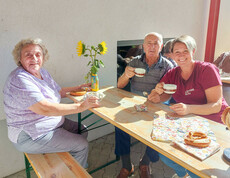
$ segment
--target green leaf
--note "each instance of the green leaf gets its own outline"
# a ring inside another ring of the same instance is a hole
[[[91,69],[91,73],[96,74],[98,72],[98,68],[96,66],[92,66]]]
[[[93,60],[95,61],[95,66],[98,68],[100,68],[99,64],[98,59]]]
[[[87,84],[88,83],[89,83],[90,72],[88,72],[84,78]]]
[[[88,67],[90,65],[91,61],[89,61],[87,65]]]
[[[101,60],[99,61],[102,67],[104,67],[104,64]]]
[[[91,49],[95,50],[95,47],[93,46],[91,46]]]
[[[86,54],[85,53],[84,57],[88,57],[90,55]]]
[[[98,44],[99,51],[102,52],[103,50],[103,46],[100,44]]]

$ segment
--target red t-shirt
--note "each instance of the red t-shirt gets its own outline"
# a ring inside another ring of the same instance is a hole
[[[174,68],[168,71],[161,80],[161,82],[172,84],[176,84],[177,86],[177,91],[172,95],[175,100],[177,103],[194,104],[200,105],[205,104],[207,103],[207,99],[205,94],[205,90],[212,87],[219,85],[222,85],[218,69],[216,66],[210,63],[197,61],[195,63],[194,69],[191,75],[188,80],[184,80],[181,76],[181,68],[179,67]],[[221,111],[218,113],[207,115],[201,115],[204,117],[214,121],[222,123],[221,119],[221,115],[225,108],[228,106],[224,98],[222,98],[222,104]]]

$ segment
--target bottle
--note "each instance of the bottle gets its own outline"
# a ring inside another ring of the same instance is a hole
[[[91,85],[92,91],[98,91],[99,89],[99,79],[97,74],[92,74],[91,77]]]

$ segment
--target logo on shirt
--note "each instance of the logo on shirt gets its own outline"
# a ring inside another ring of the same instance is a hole
[[[191,92],[194,91],[194,88],[190,89],[185,91],[185,95],[191,95]]]

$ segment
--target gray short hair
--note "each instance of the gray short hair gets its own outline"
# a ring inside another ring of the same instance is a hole
[[[160,43],[161,46],[163,43],[163,36],[160,34],[156,32],[149,32],[151,33],[147,33],[144,38],[144,41],[145,43],[145,39],[149,36],[155,36],[159,39]]]
[[[172,44],[172,51],[173,53],[173,49],[176,43],[184,43],[191,54],[191,51],[192,53],[194,49],[196,52],[197,47],[196,42],[194,38],[188,35],[184,35],[180,36],[181,37],[175,39]]]
[[[39,38],[27,38],[29,39],[24,39],[17,43],[15,46],[14,51],[13,49],[12,54],[14,58],[15,62],[17,66],[21,66],[20,60],[21,56],[21,52],[24,47],[28,45],[34,44],[35,45],[39,45],[41,48],[43,52],[43,60],[44,62],[48,60],[49,58],[48,50],[47,49],[42,42],[43,41]]]

